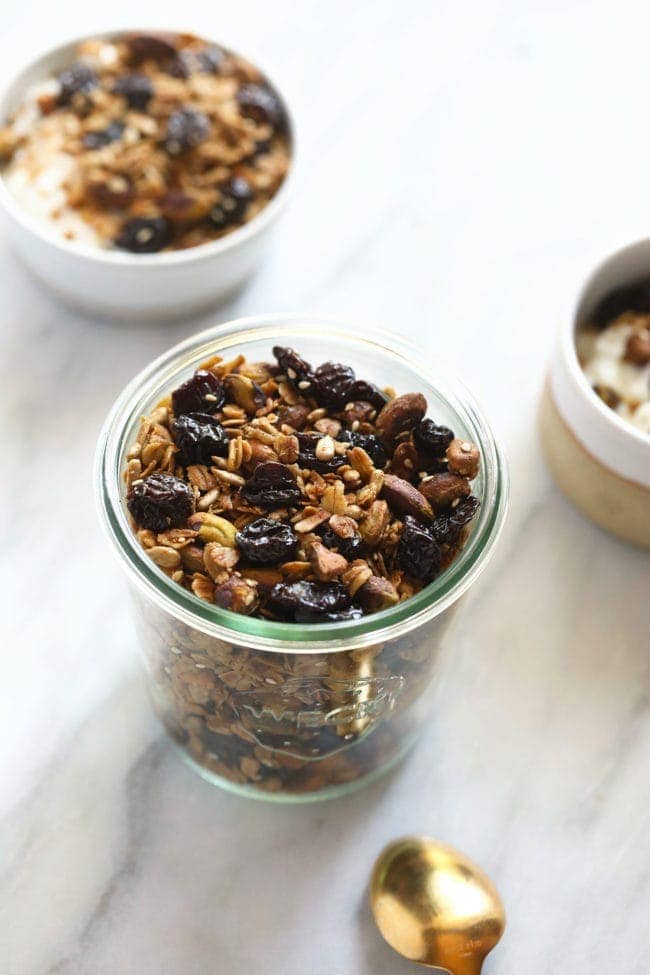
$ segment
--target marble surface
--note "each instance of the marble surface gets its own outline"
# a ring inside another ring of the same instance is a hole
[[[365,886],[371,862],[385,841],[409,831],[430,833],[464,849],[493,875],[507,906],[510,927],[484,972],[505,975],[615,971],[643,975],[650,970],[647,922],[650,906],[650,743],[648,558],[592,527],[559,496],[541,462],[534,427],[535,406],[554,333],[586,268],[609,248],[647,232],[647,7],[641,3],[495,3],[365,2],[213,4],[195,0],[190,25],[229,40],[268,64],[295,104],[301,139],[296,193],[267,264],[236,300],[199,320],[132,329],[68,312],[32,281],[1,242],[2,531],[3,665],[0,753],[0,969],[4,975],[299,975],[386,975],[414,970],[379,941],[366,907]],[[306,310],[383,323],[408,335],[458,369],[482,400],[511,458],[513,497],[509,523],[495,561],[465,602],[444,650],[435,713],[416,751],[386,780],[341,801],[293,809],[249,802],[215,791],[181,764],[161,735],[147,705],[123,581],[97,526],[91,491],[91,456],[103,416],[127,379],[157,353],[205,323],[264,310]],[[74,32],[135,21],[131,3],[115,0],[102,21],[91,4],[10,0],[3,10],[2,75],[40,45]],[[178,22],[175,4],[141,0],[140,23]]]

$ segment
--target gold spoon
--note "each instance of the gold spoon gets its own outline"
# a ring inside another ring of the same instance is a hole
[[[499,895],[489,879],[472,861],[450,846],[425,837],[405,837],[389,844],[376,861],[371,878],[370,897],[374,919],[384,939],[401,955],[427,966],[445,969],[453,975],[480,975],[485,957],[499,941],[505,928],[505,911]]]

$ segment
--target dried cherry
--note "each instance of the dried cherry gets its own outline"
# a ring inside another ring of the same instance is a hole
[[[148,104],[154,93],[153,85],[149,77],[143,74],[134,73],[121,76],[117,78],[113,87],[113,93],[123,97],[126,101],[129,108],[142,112],[146,110]]]
[[[198,413],[213,414],[217,412],[224,402],[225,396],[225,390],[222,381],[212,373],[206,370],[199,370],[172,393],[172,404],[174,411],[177,415],[188,413]]]
[[[300,500],[301,493],[293,473],[288,467],[277,462],[270,461],[257,465],[252,476],[241,489],[242,496],[252,504],[265,508],[281,507],[293,505]]]
[[[227,456],[229,440],[221,424],[212,416],[202,413],[184,413],[177,417],[173,425],[173,431],[175,442],[179,450],[178,460],[184,465],[195,464],[210,464],[212,456]]]
[[[136,523],[143,528],[159,533],[171,527],[180,527],[192,513],[194,508],[194,496],[190,487],[183,481],[169,474],[157,472],[144,479],[136,481],[132,484],[127,495],[127,506]]]
[[[269,608],[286,619],[296,622],[322,622],[353,618],[362,614],[351,607],[351,596],[346,587],[340,583],[324,583],[301,580],[295,582],[277,583],[271,591],[268,602]]]
[[[396,559],[398,567],[415,579],[427,582],[431,581],[439,571],[442,559],[442,553],[438,542],[427,528],[410,515],[406,515],[403,520],[403,531],[397,548]]]
[[[460,501],[454,508],[438,515],[434,520],[431,526],[431,533],[439,544],[455,545],[458,540],[464,526],[473,519],[480,506],[479,500],[472,495]]]
[[[275,564],[289,560],[294,553],[298,543],[298,537],[290,524],[273,520],[268,518],[260,518],[246,525],[236,536],[236,543],[241,552],[249,562],[260,564]]]
[[[437,457],[442,457],[450,443],[454,438],[454,432],[445,426],[435,424],[430,418],[423,418],[416,426],[413,431],[413,438],[418,449],[427,454]]]
[[[177,155],[182,152],[193,148],[205,141],[209,134],[210,128],[209,120],[205,114],[197,110],[189,108],[184,108],[176,111],[169,117],[165,142],[165,149],[172,155]]]

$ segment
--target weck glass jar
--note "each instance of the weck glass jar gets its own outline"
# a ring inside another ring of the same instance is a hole
[[[135,620],[144,654],[154,708],[185,759],[207,780],[239,794],[281,801],[301,801],[332,796],[371,779],[397,762],[413,742],[427,717],[438,649],[459,600],[487,564],[504,521],[507,502],[507,474],[504,458],[472,396],[459,382],[438,374],[433,362],[395,336],[307,316],[273,315],[238,320],[194,335],[153,362],[124,391],[110,413],[98,444],[96,483],[101,519],[130,581],[135,603]],[[244,616],[221,609],[177,585],[149,559],[132,530],[125,502],[124,472],[127,452],[136,436],[140,419],[211,356],[244,354],[249,361],[269,360],[273,344],[294,346],[310,362],[334,359],[346,362],[371,381],[405,392],[421,391],[428,400],[429,415],[480,447],[482,464],[472,489],[482,503],[462,551],[446,570],[417,595],[386,610],[349,621],[303,625]]]

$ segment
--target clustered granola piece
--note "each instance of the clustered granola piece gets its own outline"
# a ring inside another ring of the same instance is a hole
[[[127,454],[127,502],[140,542],[154,562],[177,583],[203,599],[237,613],[302,624],[349,620],[390,607],[416,594],[451,563],[462,546],[480,502],[471,494],[471,481],[479,474],[479,448],[427,417],[427,402],[420,392],[397,395],[356,377],[352,368],[330,361],[315,369],[290,348],[274,347],[275,363],[247,363],[242,355],[228,362],[214,356],[143,419],[136,442]]]
[[[589,322],[584,324],[576,333],[576,346],[581,365],[594,391],[606,405],[641,431],[650,434],[650,282],[641,282],[620,289],[607,296],[595,310]]]
[[[62,198],[48,215],[52,221],[61,220],[69,210],[79,215],[101,243],[139,254],[186,248],[220,238],[253,218],[276,194],[286,175],[291,158],[285,110],[276,92],[257,68],[233,52],[187,34],[127,34],[117,41],[89,40],[78,47],[78,60],[58,76],[41,86],[34,103],[22,105],[0,132],[0,158],[6,162],[5,175],[36,183],[53,180],[55,171],[66,161]]]

